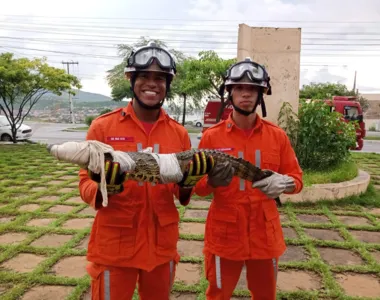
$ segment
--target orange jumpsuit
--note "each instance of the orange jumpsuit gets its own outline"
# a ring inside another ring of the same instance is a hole
[[[278,259],[286,249],[278,211],[274,200],[269,198],[259,190],[252,188],[252,183],[243,180],[235,176],[229,186],[225,187],[212,188],[207,183],[207,175],[196,184],[195,193],[203,197],[213,192],[213,197],[206,222],[204,250],[206,277],[209,282],[209,286],[206,293],[207,299],[229,299],[238,281],[243,265],[246,265],[248,286],[255,300],[268,299],[275,300]],[[254,129],[245,132],[237,127],[230,115],[228,119],[221,122],[205,131],[198,147],[200,149],[215,149],[249,161],[262,169],[269,169],[282,174],[287,174],[295,179],[296,188],[293,193],[299,193],[303,187],[302,171],[286,134],[282,129],[258,116]]]
[[[180,258],[177,250],[179,214],[174,202],[173,194],[179,199],[179,187],[175,184],[159,184],[155,185],[128,180],[124,182],[124,192],[109,197],[109,203],[107,207],[101,207],[101,203],[96,203],[97,183],[90,179],[86,171],[82,169],[79,174],[80,178],[79,188],[82,199],[97,210],[89,241],[87,258],[90,262],[86,269],[92,278],[92,299],[103,300],[131,300],[138,279],[141,299],[168,299],[174,277],[176,264]],[[87,135],[87,140],[96,140],[109,144],[116,150],[135,152],[148,147],[152,147],[155,153],[173,153],[191,149],[191,143],[187,130],[181,125],[172,119],[161,109],[159,120],[154,125],[144,124],[138,120],[130,103],[126,108],[119,109],[99,117],[93,121]],[[187,205],[189,199],[181,199],[183,205]]]

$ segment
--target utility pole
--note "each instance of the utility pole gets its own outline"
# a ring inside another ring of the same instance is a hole
[[[74,111],[73,103],[72,99],[72,95],[69,93],[70,112],[70,115],[72,123],[75,124]],[[62,64],[65,65],[66,63],[67,67],[67,73],[70,74],[70,70],[69,65],[80,64],[77,62],[66,62],[62,61]]]

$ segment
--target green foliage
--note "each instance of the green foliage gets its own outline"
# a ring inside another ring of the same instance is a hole
[[[346,160],[350,157],[349,148],[355,146],[356,138],[355,123],[351,122],[347,123],[343,121],[341,113],[335,112],[330,112],[329,106],[322,101],[312,101],[308,103],[305,101],[301,101],[298,116],[288,111],[291,108],[289,103],[284,104],[281,109],[278,120],[281,127],[287,132],[300,164],[303,169],[309,169],[318,171],[332,169]]]
[[[0,110],[3,111],[11,126],[13,142],[16,143],[16,134],[18,129],[35,104],[45,95],[49,92],[60,96],[65,91],[72,94],[75,94],[73,87],[82,88],[77,77],[67,74],[64,70],[49,66],[46,62],[46,58],[40,59],[35,59],[31,60],[26,58],[15,59],[12,53],[2,53],[0,57]]]
[[[102,110],[99,115],[102,115],[108,113],[112,111],[112,109],[107,108],[103,110]]]
[[[189,59],[188,61],[187,76],[193,81],[193,85],[200,89],[206,94],[210,95],[215,98],[221,99],[222,105],[218,114],[217,121],[219,121],[221,114],[224,109],[225,105],[225,101],[224,96],[220,98],[219,92],[219,88],[222,83],[227,70],[232,64],[236,62],[236,59],[224,59],[218,56],[217,52],[210,50],[212,51],[201,51],[198,55],[198,59]]]
[[[97,116],[86,116],[85,120],[85,124],[89,126],[90,126],[92,122],[96,117]]]
[[[311,83],[308,85],[304,85],[300,91],[300,99],[308,99],[319,100],[330,99],[334,96],[356,96],[358,102],[360,102],[362,108],[364,113],[369,107],[368,100],[359,94],[358,91],[348,90],[347,86],[343,84],[337,83]]]

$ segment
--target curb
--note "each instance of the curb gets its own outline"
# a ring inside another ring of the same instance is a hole
[[[283,203],[288,202],[300,203],[301,202],[315,202],[323,200],[336,201],[350,196],[359,195],[367,191],[371,178],[370,174],[364,171],[359,169],[358,176],[352,180],[339,183],[315,184],[311,186],[305,187],[303,189],[299,194],[291,195],[284,194],[281,196],[281,200]]]

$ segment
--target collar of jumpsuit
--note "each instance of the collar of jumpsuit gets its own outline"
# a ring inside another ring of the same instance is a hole
[[[240,130],[246,132],[255,132],[259,131],[262,127],[263,123],[262,119],[257,113],[256,116],[255,125],[251,128],[247,130],[244,130],[238,127],[232,117],[232,112],[231,112],[228,117],[225,121],[226,131],[229,132],[234,129]]]

